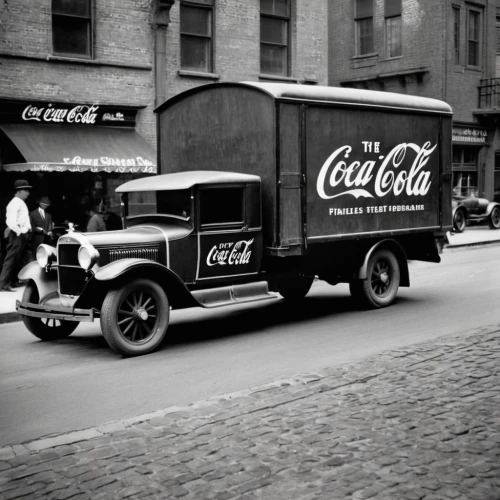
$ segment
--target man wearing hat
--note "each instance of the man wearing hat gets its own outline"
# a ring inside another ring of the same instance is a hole
[[[30,213],[30,221],[32,229],[31,246],[33,257],[36,257],[36,251],[39,245],[43,243],[50,243],[53,236],[52,230],[53,226],[52,217],[50,213],[46,212],[46,209],[50,206],[51,202],[47,195],[38,200],[39,207],[31,212]]]
[[[6,254],[2,269],[0,276],[0,291],[14,291],[10,283],[17,280],[17,275],[21,266],[25,262],[27,252],[29,252],[29,243],[31,230],[31,226],[28,208],[25,202],[30,194],[31,185],[25,180],[17,180],[14,184],[15,194],[13,198],[6,207],[6,233],[8,233],[8,240]]]

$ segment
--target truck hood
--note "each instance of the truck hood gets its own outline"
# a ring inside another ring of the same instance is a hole
[[[186,237],[191,233],[193,229],[190,225],[172,220],[173,221],[159,223],[143,224],[122,230],[87,233],[68,233],[62,236],[59,240],[60,243],[73,243],[78,242],[82,244],[86,242],[99,247],[110,245],[136,245],[152,243],[160,241],[172,241]]]

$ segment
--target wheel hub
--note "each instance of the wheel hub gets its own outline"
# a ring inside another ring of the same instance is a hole
[[[382,272],[380,275],[380,279],[384,284],[388,282],[389,280],[389,276],[387,272]]]
[[[144,308],[141,307],[134,310],[135,317],[140,320],[145,321],[147,320],[149,316],[147,312]]]

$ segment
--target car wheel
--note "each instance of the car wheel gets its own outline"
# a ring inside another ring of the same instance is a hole
[[[165,336],[169,323],[170,308],[166,294],[160,285],[148,279],[138,279],[120,287],[110,290],[105,297],[101,311],[101,326],[102,332],[109,346],[116,352],[129,356],[146,354],[157,348]]]
[[[465,229],[466,225],[466,218],[465,214],[463,210],[456,210],[456,211],[453,217],[453,225],[454,231],[458,233],[462,233]]]
[[[280,276],[279,280],[278,291],[286,301],[296,301],[304,298],[309,291],[314,281],[314,276],[301,273],[287,273]]]
[[[492,210],[488,218],[489,227],[492,229],[500,229],[500,207],[496,206],[492,209]]]
[[[367,278],[354,282],[350,285],[351,293],[356,299],[360,299],[364,305],[373,308],[381,308],[390,305],[396,297],[398,291],[400,280],[400,269],[398,261],[391,251],[382,249],[374,252],[370,257],[367,268]]]
[[[50,318],[41,318],[22,315],[22,320],[27,329],[36,337],[44,341],[51,341],[65,338],[72,334],[80,322],[73,321],[61,320]],[[37,304],[39,303],[39,294],[37,286],[33,281],[29,281],[25,288],[22,298],[22,302]]]

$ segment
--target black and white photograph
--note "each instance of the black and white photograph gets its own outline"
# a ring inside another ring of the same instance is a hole
[[[0,500],[500,500],[500,0],[0,0],[0,463]]]

